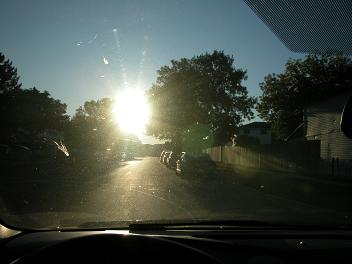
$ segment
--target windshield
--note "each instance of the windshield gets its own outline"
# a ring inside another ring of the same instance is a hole
[[[22,229],[60,229],[94,227],[117,227],[138,221],[170,223],[195,223],[205,220],[219,223],[231,220],[275,224],[347,227],[352,223],[352,141],[340,129],[341,113],[352,91],[351,32],[351,3],[332,1],[282,2],[248,1],[82,1],[28,1],[14,0],[2,2],[0,21],[0,117],[1,121],[0,140],[0,221],[5,225]]]

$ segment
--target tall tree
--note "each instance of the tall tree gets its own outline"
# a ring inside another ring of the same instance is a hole
[[[1,114],[1,120],[4,124],[3,131],[5,131],[5,142],[11,138],[19,142],[28,141],[32,141],[37,137],[39,133],[49,130],[63,131],[64,127],[67,123],[69,119],[68,115],[66,113],[66,104],[62,104],[60,100],[53,99],[47,91],[41,92],[35,88],[30,89],[20,89],[12,91],[8,91],[0,96],[6,103]]]
[[[228,141],[235,131],[237,126],[246,118],[251,118],[253,114],[251,109],[255,101],[254,98],[248,96],[247,88],[241,82],[247,78],[245,70],[235,68],[233,56],[226,55],[221,51],[215,51],[211,54],[207,53],[189,59],[171,60],[171,66],[164,66],[160,68],[156,82],[147,93],[151,108],[151,121],[148,127],[148,133],[160,139],[166,139],[172,141],[179,149],[182,144],[198,145],[202,146],[222,144]]]
[[[68,121],[68,115],[66,115],[66,105],[57,100],[53,99],[47,91],[41,92],[35,88],[29,89],[21,89],[21,85],[17,73],[17,69],[12,66],[12,62],[5,58],[4,54],[0,53],[0,121],[2,129],[0,131],[0,142],[7,142],[14,141],[19,143],[30,142],[36,138],[40,132],[50,129],[61,131]]]
[[[329,52],[319,55],[308,55],[303,59],[290,59],[286,64],[284,72],[279,74],[268,74],[260,85],[262,94],[256,108],[261,118],[272,123],[274,135],[279,139],[284,139],[294,131],[303,121],[303,112],[305,107],[314,102],[351,89],[352,81],[352,65],[350,57],[347,57],[340,54],[334,54]]]
[[[84,105],[79,107],[76,111],[66,131],[65,136],[67,143],[72,147],[83,149],[100,150],[104,150],[113,146],[118,141],[119,132],[115,121],[114,120],[112,111],[114,103],[111,98],[104,98],[99,100],[93,100],[85,102]]]
[[[17,81],[19,81],[19,77],[17,74],[17,70],[16,68],[12,66],[12,62],[7,59],[6,59],[4,54],[0,52],[0,93],[3,93],[8,91],[20,89],[22,85]]]

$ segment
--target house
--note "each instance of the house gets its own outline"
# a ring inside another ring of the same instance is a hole
[[[341,116],[344,106],[347,101],[348,97],[352,95],[352,92],[348,92],[317,102],[306,107],[304,114],[303,124],[305,132],[305,136],[307,140],[320,140],[320,169],[319,167],[320,174],[324,174],[328,176],[344,178],[352,178],[352,140],[348,138],[341,132],[340,125]]]
[[[271,124],[266,122],[252,122],[247,124],[240,127],[239,128],[237,136],[245,135],[256,139],[259,141],[259,144],[271,144],[272,142]]]

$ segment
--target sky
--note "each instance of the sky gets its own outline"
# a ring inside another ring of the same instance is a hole
[[[95,0],[65,1],[54,1],[46,0],[40,1],[13,0],[2,2],[0,21],[0,49],[16,66],[24,88],[36,87],[40,90],[47,90],[54,98],[59,99],[68,105],[68,114],[73,115],[76,109],[86,101],[106,97],[113,97],[122,90],[134,88],[146,90],[155,82],[158,70],[161,66],[170,64],[171,59],[187,58],[217,49],[234,56],[235,68],[247,69],[248,79],[245,83],[251,96],[260,96],[259,84],[268,73],[281,72],[288,58],[299,58],[303,55],[290,52],[261,21],[244,2],[232,0],[228,1],[217,0],[141,1],[130,0],[122,1],[115,0],[107,1]]]

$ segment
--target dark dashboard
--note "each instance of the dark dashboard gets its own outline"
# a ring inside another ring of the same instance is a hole
[[[22,233],[6,239],[0,240],[0,263],[116,263],[120,262],[129,263],[178,263],[182,262],[209,263],[307,263],[311,262],[326,263],[351,263],[352,257],[352,237],[350,232],[301,232],[251,231],[247,230],[223,232],[179,230],[175,231],[151,232],[152,231],[133,233],[127,230],[108,230],[106,231],[50,231]]]

